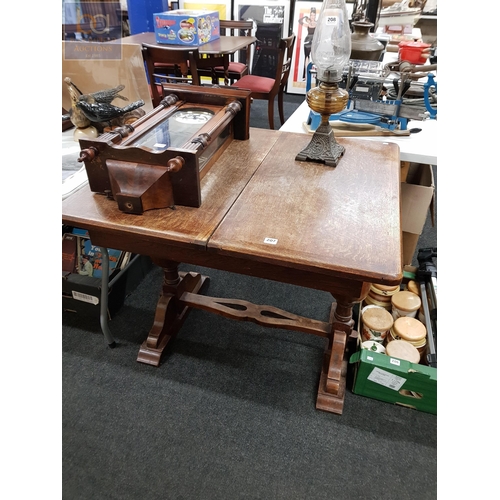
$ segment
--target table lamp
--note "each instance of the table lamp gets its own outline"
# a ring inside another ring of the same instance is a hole
[[[311,53],[313,63],[316,67],[318,86],[310,89],[305,97],[309,108],[321,115],[321,122],[308,145],[296,156],[296,160],[323,163],[328,166],[336,167],[346,148],[336,142],[329,120],[331,114],[340,112],[345,108],[349,96],[347,91],[339,88],[338,83],[342,80],[343,70],[350,58],[351,50],[351,34],[345,0],[323,0],[312,42]]]

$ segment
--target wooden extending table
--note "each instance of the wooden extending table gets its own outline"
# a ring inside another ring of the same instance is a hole
[[[249,45],[255,43],[257,37],[251,36],[221,36],[221,37],[198,47],[200,54],[215,55],[222,55],[228,59],[230,55],[235,53],[240,50],[245,49]],[[156,37],[154,32],[145,32],[120,38],[116,43],[132,43],[141,45],[144,43],[153,45],[157,45],[160,47],[169,47],[169,45],[156,43]],[[225,76],[225,85],[229,85],[229,79],[227,73]]]
[[[248,320],[266,326],[300,331],[325,337],[328,341],[318,389],[316,408],[340,414],[343,410],[348,340],[353,337],[352,307],[367,295],[371,283],[398,284],[402,279],[399,148],[395,144],[342,138],[337,141],[345,146],[346,152],[336,169],[315,163],[294,161],[295,155],[305,147],[310,139],[307,135],[251,128],[249,141],[233,141],[201,181],[202,203],[200,208],[182,207],[146,211],[143,215],[126,214],[118,210],[116,202],[91,191],[87,185],[63,201],[62,214],[63,223],[88,230],[93,244],[150,256],[155,263],[164,269],[164,281],[152,328],[139,350],[138,361],[158,366],[166,346],[179,330],[190,308],[199,308],[238,320]],[[258,306],[247,301],[210,297],[198,293],[206,277],[198,273],[178,273],[179,262],[268,279],[330,292],[334,299],[328,322],[298,316],[271,306]]]

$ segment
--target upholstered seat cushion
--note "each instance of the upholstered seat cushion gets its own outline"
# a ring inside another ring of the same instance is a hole
[[[230,62],[229,65],[229,71],[232,71],[236,73],[240,73],[248,69],[248,67],[246,64],[238,62]]]
[[[244,72],[248,72],[248,68],[246,64],[238,62],[229,62],[228,69],[228,73],[230,74],[239,75],[243,73]],[[218,73],[224,74],[224,67],[222,66],[215,66],[214,70]]]
[[[245,75],[232,85],[239,88],[252,90],[254,92],[260,92],[267,93],[271,91],[275,83],[274,79],[257,75]]]
[[[228,71],[236,73],[240,73],[247,69],[247,65],[243,63],[235,62],[229,62]],[[224,71],[224,68],[221,66],[214,68],[218,71]]]

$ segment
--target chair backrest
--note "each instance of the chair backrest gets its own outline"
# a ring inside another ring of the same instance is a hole
[[[197,47],[183,48],[153,45],[142,43],[143,56],[148,75],[152,96],[153,106],[156,107],[163,97],[159,91],[158,87],[163,83],[183,83],[196,85],[200,85],[200,80],[195,65],[194,69],[190,67],[190,57],[199,58],[199,50]]]
[[[279,81],[279,87],[280,91],[284,91],[287,84],[291,67],[292,58],[293,50],[296,38],[296,34],[293,34],[288,37],[281,39],[278,46],[279,50],[278,61],[276,69],[276,75],[275,79],[278,84]]]
[[[253,21],[235,20],[219,20],[220,30],[220,34],[223,36],[252,36],[252,30],[254,27]]]
[[[221,36],[252,36],[254,27],[254,22],[251,20],[247,21],[241,20],[220,20],[219,23]],[[244,50],[240,50],[239,53],[238,61],[247,64],[250,69],[251,47],[249,44]],[[234,60],[234,55],[231,55],[231,60]]]

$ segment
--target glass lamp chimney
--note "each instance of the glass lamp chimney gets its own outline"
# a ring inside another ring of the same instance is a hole
[[[324,0],[322,4],[313,38],[311,50],[312,60],[317,70],[317,80],[321,82],[338,82],[342,80],[343,69],[349,61],[351,52],[351,34],[345,0]]]

